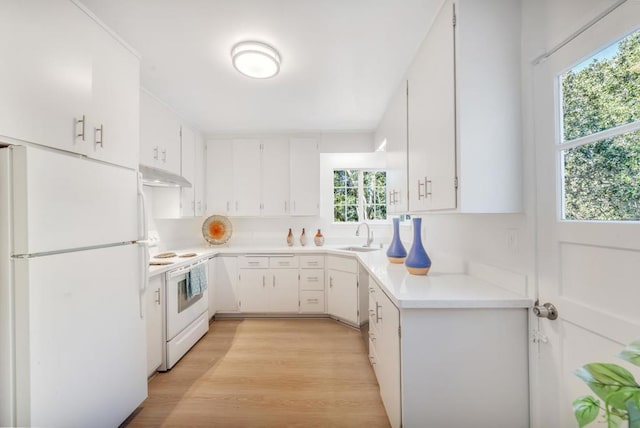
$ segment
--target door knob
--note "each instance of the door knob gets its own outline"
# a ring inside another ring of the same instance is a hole
[[[542,318],[546,318],[550,320],[554,320],[558,318],[558,312],[555,306],[551,303],[547,303],[540,305],[538,301],[537,300],[533,308],[533,313],[538,317]]]

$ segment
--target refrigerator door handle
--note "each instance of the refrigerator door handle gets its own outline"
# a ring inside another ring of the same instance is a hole
[[[146,201],[145,196],[143,190],[143,185],[142,174],[138,172],[138,195],[140,202],[141,209],[138,214],[142,216],[141,222],[140,220],[139,224],[143,228],[139,235],[141,240],[148,240],[148,229],[147,218]],[[147,267],[148,263],[144,266]]]
[[[145,296],[146,294],[148,281],[149,271],[149,253],[148,246],[147,242],[138,242],[139,247],[142,252],[142,258],[144,262],[141,267],[141,282],[139,288],[139,302],[140,318],[143,319],[145,318],[145,304],[146,300]]]

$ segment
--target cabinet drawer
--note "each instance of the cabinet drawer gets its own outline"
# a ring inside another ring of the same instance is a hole
[[[303,268],[323,268],[324,266],[324,256],[300,256],[300,267]]]
[[[325,313],[325,298],[324,291],[300,291],[300,313]]]
[[[238,259],[238,268],[269,268],[269,257],[263,256],[240,256]]]
[[[298,257],[294,256],[284,256],[282,257],[269,257],[269,268],[298,268]]]
[[[356,259],[351,257],[346,257],[328,256],[327,259],[328,268],[341,271],[354,273],[358,273],[358,264]]]
[[[300,290],[324,290],[324,269],[306,269],[300,271]]]

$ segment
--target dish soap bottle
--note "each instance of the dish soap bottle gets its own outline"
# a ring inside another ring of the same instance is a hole
[[[314,238],[314,242],[316,246],[322,246],[324,243],[324,237],[322,234],[320,229],[319,228]]]
[[[288,233],[286,240],[288,246],[293,246],[294,242],[294,236],[290,227]]]
[[[300,236],[300,242],[302,246],[305,246],[307,242],[307,239],[304,227]]]

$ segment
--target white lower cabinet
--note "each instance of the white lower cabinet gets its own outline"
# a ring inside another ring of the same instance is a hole
[[[306,256],[300,256],[299,289],[300,313],[325,313],[325,283],[324,256],[320,255],[310,255]]]
[[[399,332],[400,320],[399,310],[384,293],[376,282],[371,278],[369,288],[369,342],[370,360],[374,368],[380,389],[380,394],[392,427],[401,427],[400,354],[400,336]]]
[[[163,347],[162,330],[162,313],[163,289],[164,275],[157,275],[150,278],[147,286],[146,295],[146,315],[145,320],[146,324],[147,354],[147,375],[151,376],[162,363],[162,351]]]
[[[370,357],[380,388],[380,394],[392,427],[496,427],[529,427],[528,366],[528,317],[526,308],[412,308],[399,310],[375,281],[371,279],[369,290],[369,333]]]
[[[208,275],[208,314],[210,319],[213,318],[216,312],[216,294],[215,290],[216,280],[216,265],[215,258],[210,258],[207,263]]]
[[[236,313],[239,311],[238,304],[237,280],[238,276],[238,261],[236,256],[215,256],[215,263],[209,263],[210,266],[215,265],[214,270],[213,293],[208,294],[214,294],[213,301],[215,313]]]
[[[344,257],[331,255],[327,257],[327,311],[330,315],[354,325],[359,325],[358,294],[358,263],[356,259],[352,257]]]
[[[298,258],[294,256],[275,256],[271,257],[261,256],[240,256],[239,261],[239,283],[239,300],[238,305],[241,312],[252,313],[298,313]]]

